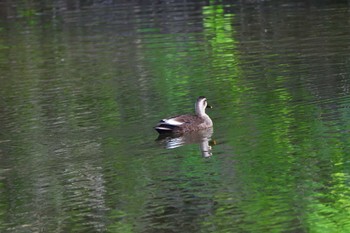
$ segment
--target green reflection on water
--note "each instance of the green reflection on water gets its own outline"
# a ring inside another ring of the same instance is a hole
[[[215,200],[220,204],[210,221],[203,223],[207,227],[213,226],[217,232],[226,232],[230,227],[251,232],[280,232],[286,229],[294,229],[293,223],[300,222],[313,232],[323,232],[327,229],[333,232],[347,232],[344,216],[348,214],[347,208],[335,203],[333,208],[320,205],[310,201],[309,197],[317,197],[320,193],[311,191],[306,199],[300,193],[299,187],[306,187],[314,191],[314,184],[321,185],[319,180],[316,184],[307,180],[318,176],[319,167],[312,168],[312,174],[305,180],[299,176],[305,175],[305,166],[310,166],[299,159],[303,158],[307,160],[311,153],[302,147],[317,144],[317,137],[321,137],[318,132],[311,136],[305,134],[305,128],[317,130],[323,122],[318,122],[313,125],[312,118],[306,119],[300,119],[294,112],[299,112],[303,115],[317,116],[317,109],[298,106],[291,102],[295,98],[288,89],[283,87],[288,77],[279,76],[275,77],[271,76],[269,85],[276,86],[265,91],[256,92],[252,100],[250,96],[242,101],[246,104],[254,103],[258,110],[249,120],[249,125],[253,125],[256,129],[253,133],[260,135],[256,145],[249,143],[255,140],[253,135],[247,139],[247,146],[255,148],[248,154],[241,141],[232,140],[238,152],[242,149],[242,156],[251,156],[246,160],[241,158],[241,167],[236,168],[242,171],[244,187],[249,189],[243,191],[244,201],[234,193],[222,191],[215,196]],[[230,32],[229,27],[221,27],[224,23],[223,17],[219,21],[210,14],[223,15],[223,9],[217,6],[213,7],[209,6],[206,10],[206,15],[209,15],[206,27],[219,33],[215,40],[211,40],[214,51],[223,52],[215,49],[215,45],[222,43],[232,43],[231,35],[226,41],[224,34]],[[217,60],[217,65],[221,62],[228,72],[233,71],[238,72],[239,63],[223,63],[225,56],[220,56]],[[324,212],[324,221],[316,221],[317,217],[310,213],[312,217],[304,215],[311,205],[319,207],[314,214],[319,216],[318,212]],[[348,197],[348,186],[344,184],[345,180],[339,180],[345,189],[338,192],[342,197]],[[242,120],[242,125],[247,125],[246,118],[236,118],[236,121]],[[342,157],[347,154],[342,150],[334,154]],[[335,148],[340,145],[336,143],[331,145],[327,143],[331,147]],[[235,93],[239,93],[243,89],[235,88]],[[299,209],[302,202],[306,200],[305,206]],[[236,68],[230,70],[230,65],[236,64]],[[324,148],[318,152],[323,153],[329,149]],[[245,112],[244,107],[235,111]],[[287,65],[281,66],[282,69],[289,69]],[[312,150],[311,154],[322,155]],[[321,164],[325,165],[321,158],[315,158],[316,160],[321,159]],[[252,159],[259,162],[251,164]],[[328,160],[330,155],[326,152]],[[345,173],[340,173],[341,178]],[[238,126],[235,131],[239,131]],[[301,169],[296,173],[296,169]],[[310,138],[306,140],[305,136]],[[347,198],[342,200],[346,202]],[[327,182],[327,178],[323,182]]]
[[[258,73],[260,80],[249,81],[249,76],[240,59],[245,56],[237,52],[237,32],[234,26],[235,14],[225,12],[225,7],[219,4],[202,7],[203,31],[198,33],[161,34],[158,28],[139,29],[135,43],[127,44],[132,51],[116,62],[114,58],[120,50],[108,53],[109,44],[98,44],[104,52],[95,56],[95,44],[87,40],[74,44],[65,44],[73,38],[55,31],[46,38],[36,27],[28,34],[17,33],[9,38],[16,46],[9,46],[9,41],[2,46],[7,51],[0,56],[7,78],[2,79],[0,93],[5,127],[1,133],[4,157],[0,188],[0,230],[15,227],[40,226],[52,231],[60,227],[67,231],[86,231],[101,225],[112,232],[141,232],[147,227],[155,229],[160,226],[173,230],[190,223],[193,228],[183,228],[189,230],[221,232],[241,231],[252,232],[281,232],[291,230],[302,232],[349,232],[349,200],[348,171],[349,115],[346,111],[348,104],[344,102],[341,117],[342,124],[323,118],[324,109],[317,104],[296,103],[298,99],[313,100],[310,91],[306,87],[288,88],[293,68],[287,63],[269,67]],[[175,151],[168,151],[152,146],[151,121],[166,114],[193,108],[193,103],[186,103],[189,99],[203,94],[217,102],[217,113],[209,113],[216,116],[215,129],[222,141],[214,149],[214,157],[207,160],[200,157],[197,145],[188,145]],[[260,55],[265,61],[282,59],[281,54]],[[76,37],[90,38],[91,34],[74,31]],[[127,41],[118,37],[116,44]],[[32,200],[44,205],[30,205]]]

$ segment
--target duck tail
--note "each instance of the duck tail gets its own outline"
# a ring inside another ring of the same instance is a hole
[[[173,132],[173,131],[176,127],[176,126],[165,124],[160,124],[155,127],[154,128],[157,132],[161,134],[164,133],[169,133]]]

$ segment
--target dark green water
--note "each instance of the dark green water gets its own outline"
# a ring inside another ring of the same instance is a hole
[[[138,232],[149,233],[194,232],[350,232],[350,135],[350,5],[345,1],[322,2],[270,1],[243,3],[239,1],[51,1],[36,4],[25,1],[8,1],[0,5],[0,232]],[[152,128],[161,118],[176,114],[193,112],[194,100],[203,94],[214,108],[207,111],[214,123],[214,131],[207,141],[177,139],[167,143],[155,141],[158,135]],[[201,152],[203,143],[212,145],[211,156]]]

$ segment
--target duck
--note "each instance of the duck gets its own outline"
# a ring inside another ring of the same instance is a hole
[[[206,96],[199,96],[195,103],[195,115],[185,114],[187,115],[179,115],[167,118],[160,120],[158,124],[153,128],[160,134],[182,134],[188,132],[196,131],[213,127],[213,123],[210,117],[205,112],[206,108],[212,108],[207,102]]]

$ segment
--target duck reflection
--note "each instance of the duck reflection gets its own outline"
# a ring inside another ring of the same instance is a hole
[[[165,146],[166,149],[173,149],[188,144],[199,144],[201,152],[203,157],[208,157],[212,156],[212,146],[216,144],[214,140],[210,139],[213,133],[213,128],[206,128],[208,129],[204,129],[197,131],[190,132],[183,134],[166,134],[168,135],[160,134],[159,137],[155,140],[157,141]]]

